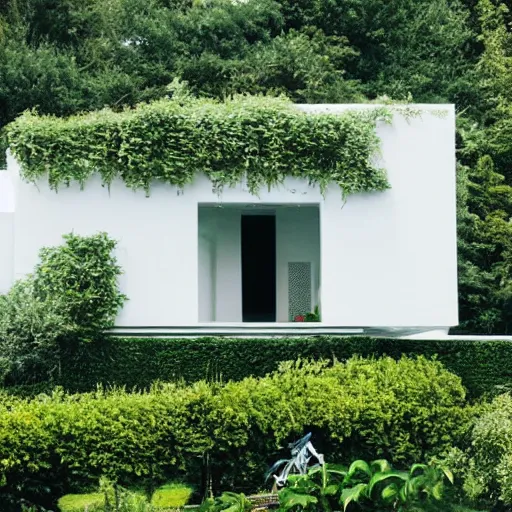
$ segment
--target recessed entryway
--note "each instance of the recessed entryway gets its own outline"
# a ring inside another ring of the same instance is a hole
[[[257,205],[241,204],[199,205],[198,260],[199,322],[250,323],[291,322],[312,312],[320,303],[320,217],[318,205]]]

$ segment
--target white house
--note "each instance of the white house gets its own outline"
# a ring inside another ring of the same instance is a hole
[[[75,183],[54,193],[42,178],[36,185],[20,179],[18,162],[9,155],[7,173],[0,173],[0,293],[5,293],[14,280],[33,270],[41,247],[61,243],[61,235],[73,231],[82,235],[105,231],[118,241],[117,257],[124,270],[120,286],[129,299],[116,321],[120,331],[179,332],[286,332],[306,329],[311,332],[373,332],[380,330],[411,332],[458,325],[456,237],[455,144],[455,118],[453,105],[415,105],[421,115],[394,114],[392,124],[380,123],[376,129],[381,141],[380,165],[386,169],[391,188],[382,192],[354,194],[343,200],[338,187],[330,186],[324,195],[305,181],[288,177],[283,185],[252,195],[244,184],[214,194],[207,177],[200,175],[181,192],[166,184],[155,183],[149,198],[142,192],[132,192],[120,181],[113,181],[110,191],[101,185],[99,177],[90,178],[83,191]],[[332,112],[375,107],[347,105],[307,105],[299,107],[308,112]],[[322,317],[319,323],[292,322],[297,316],[313,311],[317,306]]]

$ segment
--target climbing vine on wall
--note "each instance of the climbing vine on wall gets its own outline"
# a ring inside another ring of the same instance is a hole
[[[104,184],[108,185],[119,176],[131,189],[142,189],[149,193],[152,182],[158,180],[181,188],[192,181],[197,173],[202,172],[208,176],[216,192],[245,180],[253,195],[263,186],[272,187],[282,182],[288,176],[303,178],[324,190],[332,181],[340,187],[344,196],[358,192],[383,190],[390,187],[385,172],[374,163],[380,142],[376,132],[376,123],[381,119],[389,119],[388,111],[377,108],[333,114],[314,114],[302,112],[283,98],[241,96],[221,102],[187,97],[180,100],[165,99],[120,112],[105,110],[64,119],[27,112],[10,125],[9,140],[11,150],[21,165],[22,178],[32,183],[46,176],[52,189],[75,182],[83,186],[92,175],[99,173]]]

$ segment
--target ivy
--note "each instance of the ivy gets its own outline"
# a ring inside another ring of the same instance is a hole
[[[339,114],[313,114],[302,112],[285,99],[253,96],[238,96],[223,102],[188,97],[161,100],[120,112],[105,110],[64,119],[27,112],[11,124],[8,135],[11,149],[21,166],[22,178],[31,183],[47,176],[51,188],[57,190],[59,186],[77,182],[83,187],[92,174],[100,174],[103,184],[108,186],[118,177],[131,189],[142,189],[149,195],[151,183],[156,180],[181,188],[192,182],[197,173],[206,173],[216,192],[246,180],[250,192],[256,195],[262,186],[273,187],[283,182],[287,176],[302,178],[324,191],[329,183],[337,183],[344,196],[359,192],[378,191],[389,188],[385,171],[374,164],[381,144],[376,132],[377,121],[390,118],[387,110],[376,108],[360,111],[349,111]]]

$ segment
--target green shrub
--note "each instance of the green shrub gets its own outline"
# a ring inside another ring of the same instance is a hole
[[[508,505],[512,505],[512,398],[508,393],[495,398],[492,403],[483,407],[482,413],[476,420],[471,433],[471,445],[467,453],[460,456],[460,464],[464,478],[464,487],[470,498],[475,499],[480,498],[491,503],[501,501]]]
[[[184,484],[168,484],[158,488],[154,493],[151,500],[151,504],[155,507],[162,508],[181,508],[187,504],[191,496],[193,491],[191,487]]]
[[[218,467],[216,473],[222,475],[220,487],[227,488],[244,485],[250,488],[255,482],[250,474],[244,475],[239,460],[249,453],[249,459],[264,472],[270,455],[287,442],[312,430],[317,448],[331,458],[343,461],[355,458],[385,457],[399,464],[407,464],[446,450],[465,433],[471,410],[465,407],[465,392],[459,378],[445,370],[441,364],[420,357],[414,360],[403,358],[398,361],[388,358],[373,360],[354,358],[343,364],[336,364],[326,368],[324,363],[302,365],[293,363],[282,364],[281,370],[261,379],[249,378],[239,383],[232,382],[221,388],[218,399],[224,403],[222,411],[240,411],[240,419],[246,420],[224,440],[220,430],[214,449],[219,452],[213,458]],[[215,423],[209,427],[215,432]],[[236,448],[237,442],[243,449]]]
[[[68,348],[61,356],[62,376],[58,383],[68,390],[74,392],[90,391],[96,388],[97,383],[146,389],[156,380],[166,381],[180,379],[190,382],[212,378],[237,381],[249,376],[261,377],[276,370],[281,362],[297,358],[318,359],[336,359],[343,361],[355,355],[379,357],[385,355],[398,359],[403,355],[411,357],[422,355],[428,358],[435,356],[446,368],[460,377],[471,398],[478,397],[484,393],[502,393],[504,387],[511,387],[512,381],[508,367],[502,363],[512,358],[512,344],[505,340],[476,341],[472,340],[420,340],[393,338],[375,338],[364,336],[341,337],[337,336],[309,336],[289,338],[271,337],[262,339],[214,337],[177,339],[171,338],[126,338],[110,336],[86,345]]]
[[[59,312],[64,316],[77,336],[88,338],[100,336],[104,330],[113,327],[117,314],[127,297],[120,293],[118,287],[118,277],[122,272],[113,253],[117,243],[103,232],[88,236],[82,236],[71,233],[63,236],[64,244],[59,246],[42,248],[39,254],[40,261],[34,272],[34,292],[39,299],[45,301],[51,299],[60,300]]]
[[[53,380],[57,377],[56,373],[59,359],[59,340],[66,336],[70,333],[70,327],[65,317],[62,313],[62,297],[51,296],[43,300],[34,293],[34,281],[31,276],[15,283],[0,305],[0,384],[8,377],[10,383],[27,383],[43,379],[47,381]]]
[[[103,493],[92,493],[90,494],[72,494],[64,496],[58,500],[58,507],[61,512],[83,512],[87,509],[87,512],[104,512],[105,498]]]
[[[144,479],[161,480],[182,479],[200,488],[207,473],[211,476],[214,489],[231,488],[253,491],[263,485],[263,475],[285,444],[311,430],[318,450],[332,458],[343,461],[371,454],[391,459],[400,465],[427,458],[446,449],[459,440],[473,411],[465,405],[465,393],[459,378],[445,370],[440,363],[422,358],[367,360],[355,358],[345,363],[286,363],[279,371],[262,378],[251,378],[225,384],[198,382],[191,385],[161,384],[146,392],[131,393],[121,390],[101,391],[79,395],[56,394],[32,400],[5,397],[5,407],[0,400],[0,482],[13,491],[35,478],[43,479],[50,488],[58,481],[66,489],[89,486],[104,476],[125,486]]]
[[[64,235],[64,245],[44,248],[40,251],[40,262],[36,267],[33,275],[17,282],[0,302],[0,383],[6,379],[11,384],[24,384],[45,381],[58,381],[61,364],[62,347],[70,342],[101,336],[103,330],[112,326],[116,315],[126,297],[119,292],[117,279],[121,271],[112,252],[117,244],[104,233],[83,237],[74,234]]]

